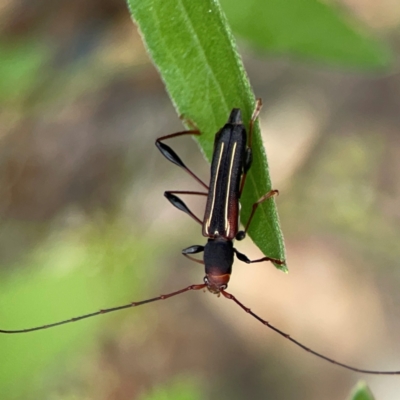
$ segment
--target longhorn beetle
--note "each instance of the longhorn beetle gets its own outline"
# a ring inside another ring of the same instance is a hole
[[[0,329],[0,333],[9,334],[26,333],[46,329],[92,317],[153,302],[170,298],[189,291],[206,289],[213,294],[221,295],[233,301],[241,308],[257,320],[304,350],[331,363],[350,370],[362,373],[381,375],[400,375],[400,371],[390,371],[368,370],[354,367],[337,361],[319,353],[307,347],[260,317],[244,305],[234,296],[226,291],[232,270],[234,255],[241,261],[247,263],[253,263],[269,261],[279,265],[284,265],[284,261],[268,257],[252,260],[233,247],[233,240],[244,240],[254,215],[259,205],[278,194],[278,190],[271,190],[254,203],[248,220],[243,230],[238,230],[239,220],[239,201],[245,184],[247,173],[252,163],[252,136],[254,124],[259,114],[262,104],[259,98],[250,121],[248,138],[242,119],[240,109],[234,108],[231,112],[227,122],[215,136],[213,156],[212,158],[210,182],[208,186],[200,179],[185,165],[177,154],[167,145],[162,141],[184,135],[201,135],[200,131],[196,129],[179,132],[161,137],[156,140],[156,146],[167,159],[183,169],[201,184],[207,192],[187,191],[166,191],[164,195],[172,205],[187,214],[201,225],[203,236],[208,238],[206,245],[194,245],[182,250],[182,254],[191,260],[205,265],[204,283],[191,285],[178,291],[137,302],[133,302],[120,306],[105,309],[58,322],[26,329],[12,330],[4,330]],[[186,205],[176,194],[208,196],[203,221],[194,215]],[[196,259],[190,255],[203,252],[203,261]]]

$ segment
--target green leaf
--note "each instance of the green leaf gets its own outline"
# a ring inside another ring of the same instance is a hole
[[[364,381],[359,381],[353,389],[348,399],[349,400],[374,400],[374,397],[371,392],[367,385]]]
[[[249,41],[256,48],[277,54],[288,54],[300,58],[365,69],[387,67],[391,59],[391,54],[387,47],[367,35],[356,22],[352,21],[341,12],[330,5],[318,0],[245,0],[221,0],[221,4],[235,33]]]
[[[207,158],[211,159],[215,133],[221,128],[226,121],[232,108],[241,108],[244,122],[248,124],[255,104],[255,100],[241,60],[237,52],[233,37],[227,25],[218,3],[212,0],[195,1],[191,0],[128,0],[132,15],[138,25],[147,48],[164,81],[170,96],[179,114],[194,122],[202,133],[199,139],[199,143]],[[252,223],[249,234],[265,255],[283,260],[285,257],[283,240],[279,225],[274,201],[267,201],[260,206]],[[265,154],[257,124],[255,131],[253,145],[254,161],[248,177],[242,200],[242,223],[247,221],[252,204],[271,189],[271,185]],[[285,266],[276,266],[285,271]]]

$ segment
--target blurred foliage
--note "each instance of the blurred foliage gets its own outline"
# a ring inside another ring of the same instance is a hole
[[[361,29],[361,24],[350,20],[349,16],[329,4],[316,0],[270,0],[266,1],[262,0],[241,1],[221,0],[221,4],[234,31],[240,37],[245,39],[254,47],[265,52],[271,56],[283,55],[308,61],[322,62],[331,65],[361,69],[372,69],[388,67],[391,59],[391,54],[384,44],[369,36],[365,29]]]
[[[128,233],[121,222],[101,225],[87,225],[82,228],[59,233],[36,251],[28,256],[21,266],[15,265],[11,267],[17,271],[23,271],[28,268],[29,273],[18,272],[5,279],[0,279],[0,304],[8,306],[0,310],[1,328],[6,329],[16,329],[40,325],[59,320],[63,316],[67,319],[82,313],[126,303],[127,299],[138,299],[143,297],[147,286],[151,284],[153,271],[149,269],[157,255],[150,243],[134,236],[132,232]],[[53,329],[17,335],[6,335],[1,337],[0,357],[3,361],[0,365],[0,391],[5,398],[38,398],[33,388],[40,388],[40,373],[56,376],[59,372],[52,367],[54,360],[61,356],[67,364],[71,358],[77,357],[78,351],[86,353],[92,351],[96,331],[103,330],[104,334],[112,329],[112,321],[125,316],[112,315],[107,318],[99,317]],[[137,319],[142,311],[138,310],[131,314]],[[141,264],[147,268],[138,268]]]
[[[397,245],[396,236],[398,222],[394,219],[389,219],[383,214],[375,211],[376,205],[379,201],[380,192],[368,183],[377,180],[379,172],[375,166],[381,164],[386,156],[385,151],[385,137],[374,131],[360,136],[356,134],[339,137],[333,135],[327,138],[318,155],[307,168],[307,174],[300,175],[292,187],[298,192],[298,206],[294,207],[288,199],[282,199],[281,208],[299,225],[308,225],[308,229],[327,230],[328,227],[342,236],[342,240],[346,240],[356,248],[361,248],[369,257],[377,262],[384,260],[395,262],[400,258],[400,249]],[[316,220],[311,217],[317,211],[321,216]],[[389,241],[380,238],[391,238]]]
[[[158,387],[154,389],[148,393],[144,395],[139,397],[139,400],[200,400],[204,398],[198,385],[194,383],[192,379],[188,379],[183,376],[178,376],[166,385]]]
[[[11,104],[17,104],[23,101],[28,96],[35,85],[41,72],[41,70],[49,59],[49,49],[36,41],[31,40],[22,41],[15,43],[0,42],[0,100],[0,105]]]
[[[367,385],[364,381],[361,381],[357,383],[357,384],[354,388],[348,400],[374,400],[374,398],[370,390]]]

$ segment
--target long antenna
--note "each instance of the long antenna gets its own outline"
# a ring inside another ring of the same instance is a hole
[[[133,302],[123,305],[111,308],[104,309],[91,313],[65,320],[49,324],[26,329],[14,330],[4,330],[0,329],[0,333],[9,334],[16,334],[25,333],[47,329],[104,314],[139,306],[149,303],[170,298],[192,290],[200,290],[206,288],[207,284],[199,284],[195,285],[191,285],[178,291],[137,302]],[[352,371],[374,375],[400,375],[400,371],[382,371],[362,369],[345,364],[337,361],[313,350],[299,342],[286,333],[282,331],[260,317],[248,308],[234,296],[222,289],[220,293],[226,298],[233,301],[247,313],[266,326],[304,350],[326,361]]]
[[[282,331],[271,324],[267,321],[263,319],[256,314],[239,301],[236,297],[229,293],[224,290],[221,290],[222,295],[226,298],[232,300],[241,308],[260,322],[301,348],[306,351],[322,359],[331,363],[356,372],[375,375],[400,375],[400,371],[385,371],[369,370],[357,368],[337,361],[333,359],[319,353],[313,350],[299,342],[293,338],[288,334]]]
[[[86,319],[100,315],[117,311],[125,309],[140,306],[149,303],[161,300],[164,300],[192,290],[201,290],[207,286],[204,284],[200,284],[198,285],[191,285],[185,288],[165,295],[161,295],[156,297],[141,301],[137,302],[133,302],[123,305],[115,307],[104,309],[91,313],[65,320],[49,324],[25,329],[15,330],[4,330],[0,329],[0,333],[9,334],[14,334],[25,333],[47,329],[66,324]]]

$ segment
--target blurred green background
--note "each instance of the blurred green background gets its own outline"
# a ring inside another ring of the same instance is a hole
[[[164,189],[197,190],[197,186],[183,172],[166,162],[153,145],[156,137],[183,129],[154,67],[150,62],[124,3],[112,0],[4,1],[0,2],[0,214],[0,329],[15,329],[34,326],[165,293],[202,281],[203,269],[180,256],[181,248],[204,242],[197,225],[169,205],[162,196]],[[239,38],[241,52],[256,95],[264,99],[261,124],[274,187],[281,191],[277,201],[288,254],[289,276],[268,265],[236,265],[229,290],[257,313],[308,346],[341,361],[364,368],[400,369],[399,257],[400,217],[400,78],[398,70],[400,6],[391,1],[336,1],[351,32],[377,38],[391,45],[394,55],[390,65],[386,48],[375,39],[349,44],[342,30],[319,31],[318,17],[304,0],[302,12],[274,14],[273,22],[286,35],[274,35],[266,50],[256,39],[262,35],[251,22],[261,5],[254,1],[243,10],[243,3],[237,0],[223,4]],[[0,336],[0,399],[117,399],[345,399],[360,376],[321,361],[300,350],[244,314],[231,302],[202,293],[189,293],[177,298],[33,334]],[[172,147],[206,180],[209,169],[192,140],[180,139]],[[365,377],[377,399],[398,399],[400,384],[397,378]],[[320,39],[327,46],[305,46],[295,22],[307,17],[308,37]],[[253,259],[261,254],[249,239],[237,247]],[[193,200],[190,205],[201,214],[203,199]],[[365,57],[354,57],[364,44],[368,50]]]

